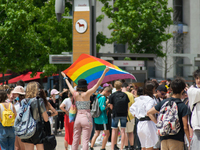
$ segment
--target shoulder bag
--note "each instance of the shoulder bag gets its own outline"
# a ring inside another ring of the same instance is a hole
[[[39,99],[37,97],[38,108],[40,119],[40,120],[42,123],[42,131],[44,136],[42,142],[43,140],[44,150],[54,150],[57,144],[56,138],[55,135],[47,135],[45,132],[45,128],[44,127],[45,125],[43,120],[42,120],[40,107],[39,103]]]

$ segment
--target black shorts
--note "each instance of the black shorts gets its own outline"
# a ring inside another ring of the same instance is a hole
[[[101,130],[99,131],[104,130],[109,130],[109,125],[107,124],[96,124],[95,122],[95,130]]]

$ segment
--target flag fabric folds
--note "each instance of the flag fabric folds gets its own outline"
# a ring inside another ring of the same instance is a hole
[[[101,76],[107,65],[110,69],[106,74],[106,75],[102,83],[104,83],[112,81],[119,79],[132,79],[136,80],[137,79],[133,75],[106,61],[87,54],[81,54],[79,57],[70,67],[63,71],[69,78],[77,84],[79,79],[84,79],[86,80],[88,84],[88,88],[90,88],[96,84],[98,80]]]

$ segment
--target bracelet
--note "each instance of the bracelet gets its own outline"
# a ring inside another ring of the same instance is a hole
[[[68,79],[68,77],[64,77],[63,79],[66,80],[64,79]]]

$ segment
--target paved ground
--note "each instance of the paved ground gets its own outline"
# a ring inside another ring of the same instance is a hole
[[[56,150],[65,150],[64,145],[64,139],[65,131],[63,130],[62,134],[60,134],[56,135],[57,143],[57,145]],[[100,150],[101,149],[101,145],[99,144],[93,148],[95,149],[93,150]],[[106,146],[106,150],[110,150],[111,148],[111,146]],[[118,146],[120,146],[119,143]]]

